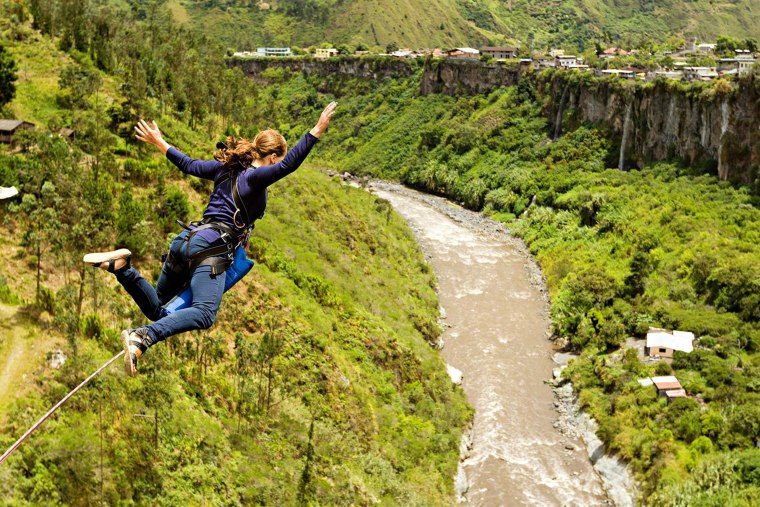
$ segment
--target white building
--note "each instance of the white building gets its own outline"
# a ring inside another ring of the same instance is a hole
[[[315,57],[318,58],[324,59],[336,56],[338,55],[338,50],[334,48],[317,48],[315,52]]]
[[[256,55],[260,57],[279,57],[292,56],[291,48],[287,47],[283,48],[269,47],[258,47],[256,53]]]
[[[599,71],[598,71],[597,75],[603,77],[610,76],[614,76],[626,79],[636,79],[636,74],[633,70],[615,69],[604,69]]]
[[[556,57],[556,66],[562,68],[575,68],[578,64],[578,58],[574,55],[561,55]]]
[[[672,358],[675,350],[689,353],[693,351],[694,334],[690,332],[674,331],[672,333],[662,329],[651,328],[648,332],[646,340],[645,351],[650,357],[667,357]]]

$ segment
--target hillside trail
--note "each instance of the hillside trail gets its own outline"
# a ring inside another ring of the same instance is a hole
[[[548,302],[539,270],[522,244],[507,234],[503,226],[483,216],[453,205],[442,199],[383,182],[373,182],[372,192],[389,201],[411,226],[426,257],[437,277],[439,298],[444,325],[442,356],[447,363],[463,373],[463,389],[475,412],[469,448],[462,456],[457,486],[462,503],[481,506],[590,506],[611,504],[579,438],[561,433],[555,426],[558,418],[553,391],[544,381],[552,378],[553,350],[549,338]]]
[[[24,319],[19,312],[19,307],[0,303],[0,414],[7,414],[9,405],[17,398],[21,396],[30,383],[27,379],[27,375],[39,364],[53,340],[41,338],[33,330],[33,326],[24,323]]]

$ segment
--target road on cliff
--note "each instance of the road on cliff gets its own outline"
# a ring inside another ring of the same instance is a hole
[[[481,506],[588,506],[609,504],[600,479],[593,468],[581,440],[561,433],[555,428],[558,417],[552,388],[544,382],[552,377],[553,351],[548,335],[548,305],[540,274],[524,246],[509,235],[500,224],[435,197],[415,192],[393,184],[377,182],[372,184],[372,192],[388,201],[408,221],[437,277],[444,327],[442,356],[446,362],[463,373],[463,387],[469,402],[475,409],[470,448],[462,457],[457,484],[463,503]]]

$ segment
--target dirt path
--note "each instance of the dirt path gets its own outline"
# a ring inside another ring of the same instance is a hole
[[[493,506],[541,505],[554,506],[588,506],[609,504],[600,481],[590,462],[582,440],[559,433],[555,426],[558,417],[552,390],[544,381],[552,378],[552,349],[548,337],[548,305],[538,270],[523,245],[509,236],[500,224],[431,196],[414,192],[395,185],[375,183],[372,191],[391,202],[395,209],[409,222],[438,278],[440,301],[447,328],[444,334],[443,358],[464,374],[463,388],[475,411],[471,448],[461,463],[458,485],[463,501],[472,505]]]
[[[24,322],[16,306],[0,304],[0,414],[7,413],[8,406],[17,398],[22,396],[31,381],[26,377],[39,363],[51,345],[53,340],[40,338],[34,327]]]

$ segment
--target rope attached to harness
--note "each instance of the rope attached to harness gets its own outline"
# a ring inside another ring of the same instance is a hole
[[[71,391],[52,408],[20,437],[0,458],[0,464],[13,452],[48,418],[73,395],[81,388],[117,359],[123,355],[124,351],[122,350],[83,381]]]

